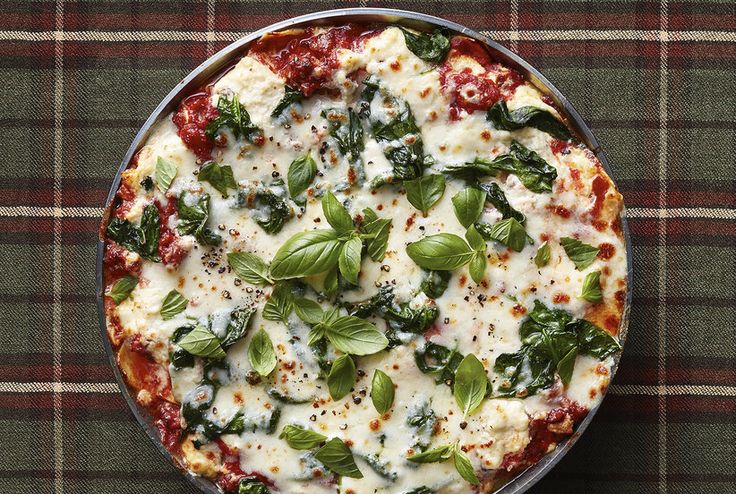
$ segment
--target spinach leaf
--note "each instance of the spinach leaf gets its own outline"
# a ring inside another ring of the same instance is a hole
[[[193,235],[201,245],[219,245],[222,240],[221,236],[206,228],[206,224],[209,216],[210,200],[209,194],[203,194],[198,197],[191,193],[185,191],[180,194],[178,200],[178,212],[179,218],[177,228],[178,232],[183,235]]]
[[[365,150],[363,126],[357,113],[351,107],[346,110],[338,108],[333,108],[322,111],[321,115],[328,120],[328,132],[330,136],[335,142],[340,153],[347,159],[350,164],[350,169],[348,173],[348,178],[351,185],[362,185],[365,179],[365,172],[361,153]]]
[[[337,438],[333,438],[315,453],[315,458],[321,462],[329,469],[336,474],[347,477],[354,478],[363,478],[362,474],[358,468],[351,452],[347,445]]]
[[[226,350],[242,338],[247,332],[251,318],[256,311],[256,309],[252,307],[239,307],[234,309],[230,314],[230,319],[226,328],[225,335],[221,342],[223,348]]]
[[[572,137],[566,126],[551,113],[548,111],[540,108],[529,106],[521,107],[509,112],[507,105],[505,100],[501,99],[488,110],[486,119],[491,122],[496,129],[509,131],[516,130],[526,127],[534,127],[559,139],[566,141],[571,139]]]
[[[116,305],[118,305],[123,301],[128,298],[137,285],[139,280],[133,276],[124,276],[116,281],[105,294],[107,296],[111,298]]]
[[[106,230],[106,234],[108,238],[113,240],[129,250],[137,253],[142,257],[154,262],[160,262],[160,258],[158,255],[158,250],[160,231],[160,217],[158,209],[155,204],[150,204],[144,208],[139,228],[135,226],[127,220],[123,220],[116,217],[111,220],[108,225]]]
[[[354,361],[350,355],[342,355],[334,361],[327,378],[327,382],[330,395],[334,401],[339,400],[349,394],[356,380],[356,369]]]
[[[262,185],[240,189],[237,203],[238,207],[245,207],[253,211],[251,217],[262,229],[268,233],[273,234],[280,232],[284,225],[293,215],[292,209],[285,200],[285,195],[286,191],[283,187],[283,182],[274,182],[271,187],[266,187]]]
[[[315,178],[317,171],[317,165],[309,152],[293,160],[289,167],[287,175],[287,180],[289,192],[292,198],[296,198],[306,191]]]
[[[219,116],[208,124],[205,130],[205,135],[209,138],[213,140],[221,126],[228,127],[232,132],[236,139],[243,137],[249,142],[259,144],[263,142],[264,138],[263,130],[251,122],[251,119],[244,105],[240,104],[238,95],[234,94],[229,100],[227,97],[222,96],[218,99],[217,108],[219,112]]]
[[[294,103],[301,102],[304,96],[300,91],[289,86],[285,84],[284,91],[284,95],[272,112],[271,115],[272,118],[277,118],[288,108]]]
[[[436,299],[442,296],[448,287],[452,274],[448,271],[428,271],[420,286],[420,290],[424,292],[429,298]]]
[[[457,351],[432,342],[428,342],[421,348],[415,350],[414,355],[417,366],[422,373],[429,374],[435,374],[437,383],[443,382],[449,386],[453,387],[457,368],[465,357]]]
[[[382,461],[378,455],[374,454],[370,454],[363,456],[363,458],[367,465],[379,476],[391,482],[395,482],[398,478],[398,474],[389,470],[389,462]]]
[[[525,221],[525,215],[512,207],[509,203],[504,193],[496,183],[490,182],[492,183],[480,183],[479,186],[485,193],[485,199],[493,205],[502,215],[503,219],[514,218],[523,225]]]
[[[421,211],[425,217],[429,209],[439,201],[445,190],[446,183],[443,175],[438,175],[433,174],[424,176],[409,180],[405,180],[404,184],[407,194],[407,200],[417,209]]]
[[[456,217],[463,227],[467,228],[479,219],[483,211],[486,198],[486,193],[478,188],[473,187],[469,187],[462,190],[452,197],[453,208]]]
[[[238,487],[238,494],[270,494],[270,490],[268,488],[263,482],[259,481],[257,477],[251,476],[249,477],[245,477],[240,480]]]
[[[157,159],[154,174],[154,179],[156,185],[162,193],[166,193],[177,173],[177,166],[170,161],[166,160],[159,156]]]
[[[188,301],[181,293],[176,290],[171,290],[164,299],[160,310],[160,314],[163,320],[169,320],[185,310],[188,304]]]
[[[476,224],[475,227],[480,235],[489,240],[497,241],[517,252],[521,252],[525,247],[527,240],[526,230],[515,218],[511,217],[500,221],[491,226],[486,224]]]
[[[435,494],[435,491],[425,486],[421,486],[413,489],[409,491],[405,491],[401,494]]]
[[[228,165],[221,165],[213,161],[211,161],[201,167],[197,176],[200,182],[207,182],[225,197],[228,195],[227,190],[228,188],[237,189],[237,184],[234,178],[232,168]]]
[[[587,274],[584,280],[580,297],[585,300],[592,303],[597,303],[601,302],[603,297],[600,282],[601,271],[595,271]]]
[[[366,302],[353,305],[348,308],[352,316],[363,318],[372,316],[381,317],[387,321],[392,332],[398,331],[415,334],[421,334],[429,328],[439,315],[439,310],[433,302],[416,307],[412,307],[410,302],[399,304],[394,302],[393,286],[384,284],[376,295]]]
[[[435,432],[435,426],[438,420],[428,401],[415,402],[412,407],[408,410],[406,423],[415,430],[412,447],[421,451],[423,451],[430,445],[431,437]]]
[[[410,243],[405,249],[410,258],[418,265],[423,268],[431,270],[454,270],[468,263],[475,253],[464,239],[456,235],[447,233],[441,233],[425,237],[417,242]]]
[[[409,50],[421,59],[429,63],[438,64],[444,60],[450,48],[450,40],[444,30],[438,29],[431,33],[422,32],[417,34],[409,31],[400,26],[399,28],[404,35],[406,45]]]
[[[568,237],[560,237],[560,242],[568,257],[575,265],[577,270],[583,270],[590,266],[595,260],[599,252],[599,248],[586,244],[574,238]]]
[[[586,320],[579,320],[574,323],[578,336],[579,350],[581,354],[590,355],[601,360],[621,350],[621,346],[609,333],[590,322]]]
[[[380,262],[384,259],[388,243],[389,234],[392,224],[392,220],[379,218],[375,212],[369,208],[363,209],[364,219],[360,227],[361,232],[370,236],[366,242],[367,252],[369,256],[373,261]]]
[[[342,244],[336,231],[332,229],[320,229],[299,233],[291,237],[278,249],[271,263],[271,276],[275,279],[297,278],[326,272],[337,265]]]

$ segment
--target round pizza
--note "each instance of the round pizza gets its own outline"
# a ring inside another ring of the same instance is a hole
[[[211,480],[224,492],[247,494],[280,493],[445,493],[490,492],[555,449],[603,398],[620,346],[618,337],[627,297],[627,257],[620,219],[623,201],[595,154],[580,141],[557,106],[520,73],[495,59],[481,42],[448,31],[418,32],[395,25],[346,24],[269,33],[251,44],[238,62],[186,98],[156,124],[124,172],[103,227],[106,325],[119,367],[136,402],[152,416],[162,443],[182,469]]]

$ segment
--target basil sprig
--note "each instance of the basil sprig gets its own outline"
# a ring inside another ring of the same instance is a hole
[[[466,356],[460,363],[456,371],[455,378],[455,383],[453,392],[456,402],[461,409],[465,418],[479,407],[487,395],[487,388],[490,384],[485,372],[483,364],[479,361],[475,355],[471,353]]]
[[[474,251],[474,254],[469,263],[469,272],[474,282],[479,283],[483,280],[487,266],[486,253],[486,242],[477,230],[472,224],[466,233],[466,239],[471,247]]]
[[[407,200],[417,209],[421,211],[425,217],[429,209],[439,201],[445,190],[446,184],[444,175],[434,174],[430,174],[413,179],[404,181],[404,185],[407,195]]]
[[[111,298],[117,306],[129,296],[138,284],[138,279],[133,276],[124,276],[116,281],[105,293],[105,295]]]
[[[392,405],[393,405],[395,394],[394,384],[389,376],[379,369],[376,369],[372,380],[371,391],[371,398],[374,405],[379,414],[384,414],[390,410]]]
[[[188,300],[179,292],[176,290],[171,290],[163,300],[160,312],[162,319],[167,320],[171,319],[185,310],[188,304]]]
[[[501,99],[488,110],[487,116],[487,120],[491,122],[496,129],[509,131],[516,130],[526,127],[532,127],[547,133],[559,139],[567,141],[573,138],[565,125],[549,111],[537,107],[527,106],[518,108],[510,112],[509,111],[505,100]]]
[[[160,233],[160,216],[158,208],[155,204],[150,204],[144,208],[141,219],[140,226],[135,226],[131,222],[115,217],[109,222],[106,231],[106,236],[132,252],[136,252],[142,257],[154,262],[160,262],[161,260],[158,254],[158,249]]]
[[[205,133],[208,138],[213,139],[221,127],[228,127],[232,132],[236,139],[243,137],[249,142],[254,143],[260,143],[263,139],[263,130],[251,122],[250,116],[244,105],[240,104],[238,95],[234,93],[231,98],[220,96],[216,105],[220,115],[206,126]]]
[[[445,31],[440,28],[431,33],[422,32],[418,33],[414,33],[402,27],[399,27],[403,34],[407,48],[419,58],[427,62],[434,64],[442,63],[450,49],[450,40]]]
[[[177,202],[179,219],[177,226],[178,232],[183,235],[193,235],[201,245],[219,245],[222,240],[221,236],[215,233],[206,226],[209,217],[210,201],[210,196],[206,193],[199,196],[185,191],[180,194]]]
[[[452,459],[456,469],[463,479],[474,485],[481,484],[469,459],[457,444],[451,444],[438,447],[406,458],[410,461],[416,463],[440,463]]]
[[[298,450],[307,450],[315,448],[327,440],[327,437],[311,430],[296,425],[290,424],[284,427],[278,439],[284,439],[291,448]]]
[[[583,270],[590,266],[595,260],[599,252],[599,248],[586,244],[574,238],[568,237],[560,237],[560,242],[568,257],[575,265],[577,270]]]
[[[289,192],[292,198],[296,198],[308,189],[315,177],[317,172],[317,165],[309,152],[293,160],[289,167],[287,175],[287,181]]]
[[[266,376],[273,371],[277,363],[277,359],[273,344],[267,332],[261,327],[259,331],[254,334],[252,339],[248,348],[248,359],[253,369],[262,376]]]
[[[491,160],[478,158],[471,162],[460,165],[452,165],[443,169],[444,174],[469,180],[477,180],[482,177],[489,176],[495,176],[500,172],[515,174],[525,187],[533,192],[542,193],[551,192],[553,183],[557,176],[557,170],[544,160],[540,155],[516,141],[512,141],[509,154],[500,155]]]
[[[540,268],[545,266],[549,263],[551,256],[551,249],[549,243],[545,240],[539,247],[536,254],[535,253],[534,261],[537,267]]]
[[[154,174],[154,180],[156,185],[163,194],[169,189],[170,185],[177,173],[177,166],[173,163],[159,156],[157,159]]]
[[[564,310],[547,308],[543,303],[537,300],[528,318],[522,324],[520,330],[522,345],[518,352],[498,355],[493,370],[503,379],[497,388],[497,395],[501,397],[523,397],[535,394],[538,390],[550,387],[554,382],[555,374],[559,375],[560,379],[565,386],[570,383],[577,354],[586,354],[602,359],[620,350],[618,342],[609,334],[589,321],[573,319],[572,315]]]
[[[482,213],[486,199],[486,193],[478,188],[474,187],[468,187],[455,194],[452,198],[453,207],[455,215],[463,227],[467,228],[478,220]]]
[[[587,274],[584,280],[580,297],[585,300],[592,303],[597,303],[601,302],[603,297],[600,282],[601,271],[595,271]]]
[[[227,256],[228,263],[237,276],[243,280],[254,285],[262,286],[274,283],[269,274],[269,265],[255,254],[247,252],[229,252]]]
[[[237,189],[237,184],[234,178],[231,166],[227,165],[221,165],[213,161],[211,161],[201,167],[197,176],[200,182],[207,182],[220,193],[223,197],[227,197],[228,193],[228,188]]]

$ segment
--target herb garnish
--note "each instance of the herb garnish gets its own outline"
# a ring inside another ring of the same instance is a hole
[[[163,300],[160,312],[162,319],[167,320],[172,318],[185,310],[188,304],[188,300],[179,292],[176,290],[171,290]]]
[[[133,276],[124,276],[116,281],[105,294],[113,300],[116,305],[118,305],[123,301],[128,298],[137,285],[139,280]]]
[[[423,176],[410,180],[405,180],[404,184],[407,194],[407,200],[426,217],[428,210],[438,202],[444,193],[446,184],[444,175],[432,174]]]
[[[418,33],[413,33],[402,27],[398,27],[404,35],[406,45],[408,49],[418,57],[423,60],[430,63],[437,64],[441,63],[445,58],[450,49],[450,40],[445,31],[440,28],[431,33],[422,32]]]
[[[222,240],[221,236],[206,228],[206,224],[209,216],[210,200],[209,194],[205,193],[198,197],[194,194],[185,191],[181,193],[178,199],[178,212],[179,218],[177,228],[178,232],[183,235],[194,235],[197,241],[202,245],[219,245]]]
[[[560,242],[568,257],[575,265],[577,270],[582,271],[591,265],[595,260],[599,252],[599,248],[586,244],[574,238],[568,237],[560,237]]]
[[[203,182],[207,182],[220,193],[224,197],[228,197],[227,188],[237,189],[237,184],[234,178],[232,168],[228,165],[221,165],[213,161],[211,161],[201,167],[197,176],[199,181]]]
[[[481,484],[476,475],[473,467],[469,459],[457,444],[451,444],[438,447],[412,456],[407,458],[409,461],[417,463],[439,463],[452,459],[456,469],[463,479],[474,485]]]

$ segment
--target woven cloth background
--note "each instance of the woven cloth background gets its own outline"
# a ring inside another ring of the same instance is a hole
[[[547,75],[583,115],[606,150],[629,209],[635,274],[634,301],[629,337],[620,370],[597,418],[572,451],[532,492],[659,493],[736,493],[736,137],[736,3],[712,1],[453,0],[389,2],[220,0],[202,2],[154,0],[60,1],[4,0],[0,4],[0,148],[0,262],[4,281],[0,286],[0,436],[5,444],[0,461],[0,493],[186,493],[194,491],[148,441],[117,391],[100,342],[94,295],[95,244],[101,208],[117,166],[140,125],[170,88],[208,56],[245,33],[290,16],[316,10],[354,6],[395,7],[426,12],[466,24],[511,47]]]

